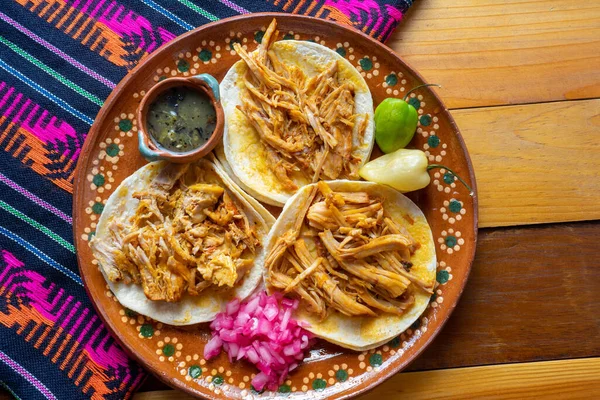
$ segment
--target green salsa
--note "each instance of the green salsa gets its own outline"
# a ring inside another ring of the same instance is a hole
[[[210,137],[215,129],[216,121],[216,113],[210,98],[204,93],[189,87],[182,86],[169,89],[157,97],[154,102],[150,105],[147,116],[147,127],[151,136],[159,145],[168,150],[176,152],[187,152],[201,147]]]

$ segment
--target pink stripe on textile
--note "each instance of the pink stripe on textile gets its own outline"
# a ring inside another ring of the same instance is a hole
[[[29,106],[33,102],[29,99],[27,99],[21,106],[17,114],[14,116],[13,121],[15,121],[18,123],[20,120],[21,122],[21,117],[25,111]],[[14,101],[15,105],[16,104],[18,100],[16,98]],[[7,115],[10,115],[8,114],[10,113],[6,112]]]
[[[83,311],[69,332],[72,336],[73,336],[79,327],[86,317],[89,312],[89,311],[87,308],[83,310]]]
[[[103,77],[97,73],[74,59],[59,49],[26,28],[0,11],[0,18],[37,42],[57,54],[70,63],[83,71],[95,79],[112,89],[116,88],[116,84]]]
[[[85,13],[94,19],[104,24],[121,37],[125,35],[134,35],[139,37],[141,41],[139,47],[149,53],[156,49],[161,44],[174,38],[176,35],[160,27],[155,28],[149,20],[141,16],[130,10],[126,10],[116,2],[112,1],[109,6],[102,13],[98,13],[101,7],[107,0],[103,0],[97,3],[95,7],[90,6],[95,2],[92,0],[88,0],[83,7],[80,8],[81,12]],[[112,17],[108,18],[105,16],[109,15],[113,7],[119,7],[119,13],[113,13]],[[71,3],[71,7],[76,7],[80,1],[66,0],[67,4]],[[160,41],[156,40],[155,32],[160,36]],[[120,15],[126,13],[124,17]]]
[[[17,259],[9,251],[2,251],[1,256],[9,269],[17,269],[16,273],[23,279],[13,282],[10,287],[3,284],[3,290],[16,293],[29,300],[28,306],[36,310],[46,319],[52,322],[54,328],[60,327],[65,328],[70,324],[71,319],[61,317],[68,308],[78,308],[80,303],[75,301],[74,297],[67,294],[64,289],[59,288],[57,295],[52,295],[58,286],[52,283],[48,286],[46,278],[35,271],[25,269],[23,262]],[[83,343],[85,337],[85,349],[90,359],[97,365],[108,371],[128,366],[128,359],[126,355],[114,342],[107,346],[111,337],[102,324],[96,324],[97,317],[93,315],[82,332],[76,340],[79,343]],[[96,327],[91,336],[86,337],[90,330],[95,325]],[[58,311],[55,312],[57,305],[66,298]]]
[[[89,340],[85,347],[86,350],[95,363],[101,366],[107,370],[114,368],[116,369],[128,365],[128,359],[125,353],[120,348],[113,344],[105,351],[105,345],[111,338],[110,334],[104,329],[102,324],[98,329],[98,334],[102,333],[102,338],[97,346],[92,346],[97,336],[96,331],[93,337]]]
[[[79,311],[80,306],[81,308],[81,303],[77,302],[73,307],[65,319],[65,320],[70,321],[74,317],[75,313]]]
[[[248,14],[251,12],[250,11],[228,0],[219,0],[221,3],[236,11],[241,14]]]
[[[387,33],[394,29],[395,26],[400,22],[403,17],[403,15],[401,11],[394,7],[390,5],[386,5],[386,9],[390,18],[388,18],[387,22],[383,30],[385,37],[387,36]]]
[[[13,189],[29,199],[33,202],[53,213],[68,223],[72,225],[72,218],[56,208],[50,204],[39,198],[30,192],[20,186],[11,180],[7,177],[0,173],[0,182],[2,182]]]
[[[7,116],[11,115],[17,106],[20,107],[9,122],[13,122],[31,135],[36,137],[46,144],[51,143],[59,142],[68,143],[70,139],[79,142],[79,137],[84,135],[78,135],[73,127],[63,120],[60,120],[45,109],[39,116],[40,105],[35,104],[24,119],[20,118],[33,102],[28,98],[20,105],[23,96],[21,93],[17,93],[9,107],[2,111],[2,115]],[[79,146],[74,150],[65,145],[62,155],[70,158],[76,160],[81,150]],[[6,96],[1,100],[0,109],[5,105],[6,101]],[[14,93],[14,88],[9,88],[7,95]],[[4,84],[0,89],[6,88]],[[31,121],[35,118],[36,122]]]
[[[0,360],[2,361],[26,379],[30,383],[41,393],[48,399],[55,400],[57,399],[53,394],[43,383],[38,380],[30,373],[18,363],[10,358],[10,357],[0,350]]]
[[[3,114],[8,115],[10,115],[16,106],[20,101],[23,96],[21,93],[18,93],[12,103],[3,113]]]
[[[133,387],[137,387],[137,386],[145,376],[144,374],[138,374],[136,379],[132,384],[131,386]],[[128,376],[129,378],[129,375]]]
[[[55,116],[51,115],[47,110],[43,110],[42,115],[35,124],[32,124],[31,118],[34,114],[30,114],[28,118],[21,124],[21,128],[26,130],[45,143],[53,143],[57,141],[68,143],[69,138],[74,138],[76,141],[77,135],[75,130],[71,125],[64,121],[59,119]],[[72,151],[65,147],[64,152],[70,159],[76,160],[80,152],[80,148],[78,148],[71,154],[66,154]],[[42,121],[50,115],[49,122],[45,125]]]
[[[93,11],[90,13],[93,15],[97,14],[99,9],[101,9],[102,5],[107,1],[105,0],[99,0],[97,4]],[[107,11],[108,11],[111,9],[109,8]],[[115,4],[113,3],[112,3],[113,5]]]
[[[15,90],[15,88],[14,87],[10,87],[0,101],[0,108],[4,107],[5,104]],[[2,90],[6,87],[6,83],[4,82],[0,82],[0,90]]]

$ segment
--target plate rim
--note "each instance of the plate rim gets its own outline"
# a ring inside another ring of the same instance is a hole
[[[227,397],[216,395],[212,392],[208,393],[201,392],[178,380],[171,380],[164,371],[154,371],[151,365],[143,358],[137,355],[127,343],[121,340],[120,332],[111,323],[104,309],[99,307],[89,291],[88,279],[81,268],[82,261],[78,247],[77,229],[84,208],[82,192],[86,174],[83,169],[93,150],[91,138],[96,137],[100,134],[101,121],[105,120],[109,111],[123,94],[122,90],[137,74],[139,70],[168,50],[176,47],[179,42],[204,30],[238,21],[245,21],[264,18],[295,20],[336,27],[362,37],[385,52],[387,57],[393,58],[411,72],[419,80],[426,82],[422,75],[405,61],[393,50],[385,44],[351,26],[315,17],[281,12],[261,12],[234,16],[205,24],[176,37],[150,54],[123,77],[107,98],[90,127],[76,165],[73,183],[73,235],[77,258],[77,266],[89,299],[104,325],[128,356],[141,366],[147,374],[144,383],[152,374],[169,386],[173,388],[197,397],[219,400]],[[428,88],[430,92],[439,103],[448,117],[449,124],[455,134],[467,166],[472,189],[473,209],[473,246],[468,258],[464,279],[460,282],[455,301],[448,308],[446,316],[423,344],[414,350],[414,354],[410,357],[392,362],[389,368],[375,375],[374,378],[342,392],[338,399],[348,399],[370,391],[407,367],[422,353],[441,332],[460,301],[472,269],[478,238],[478,220],[479,216],[477,186],[473,165],[466,145],[458,127],[451,113],[436,92]]]

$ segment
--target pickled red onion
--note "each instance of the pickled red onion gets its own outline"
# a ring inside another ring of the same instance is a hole
[[[242,302],[236,299],[227,304],[225,312],[219,313],[214,321],[210,325],[212,332],[212,337],[204,347],[204,358],[208,360],[218,355],[223,348],[227,353],[230,361],[244,359],[257,366],[260,371],[252,380],[252,386],[258,391],[266,389],[275,391],[285,380],[289,372],[296,368],[313,342],[313,336],[291,317],[292,313],[298,306],[298,300],[283,298],[281,294],[268,295],[263,291]]]

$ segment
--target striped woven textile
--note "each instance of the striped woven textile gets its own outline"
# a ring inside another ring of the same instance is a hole
[[[105,99],[121,79],[147,55],[176,36],[203,24],[236,15],[262,11],[282,11],[330,19],[354,26],[380,40],[386,40],[411,4],[411,0],[73,0],[0,0],[0,384],[16,398],[29,400],[44,399],[128,399],[145,378],[145,372],[128,358],[104,327],[90,304],[78,273],[72,237],[71,198],[75,165],[87,133]]]

